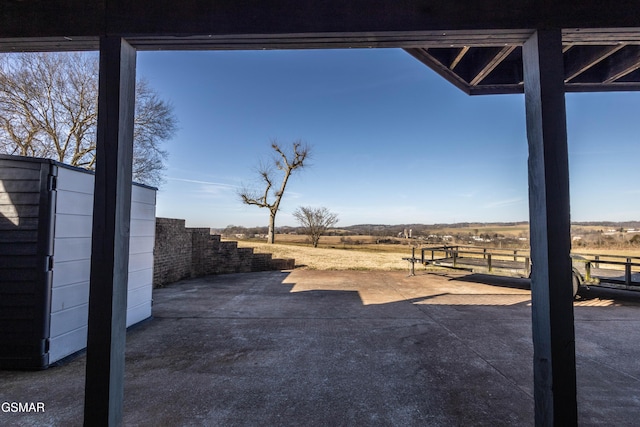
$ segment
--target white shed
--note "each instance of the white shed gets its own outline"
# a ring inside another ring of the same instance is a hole
[[[57,361],[86,347],[87,332],[94,175],[88,171],[45,159],[0,155],[0,368],[44,368]],[[155,233],[155,188],[134,184],[132,191],[131,226],[127,304],[127,327],[151,316],[153,269],[153,253]]]

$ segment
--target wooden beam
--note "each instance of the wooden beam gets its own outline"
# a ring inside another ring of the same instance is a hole
[[[127,37],[127,41],[138,50],[227,50],[345,48],[421,48],[436,47],[461,48],[467,45],[478,47],[492,47],[513,44],[520,45],[530,37],[532,30],[478,30],[432,31],[355,32],[333,33],[253,34],[213,34],[178,36],[173,35],[137,36]],[[62,51],[95,50],[99,48],[99,37],[64,36],[60,37],[25,38],[0,38],[0,52],[35,51]]]
[[[106,14],[106,0],[3,0],[0,5],[0,37],[49,37],[61,39],[66,36],[92,36],[97,37],[105,32]]]
[[[466,93],[469,94],[469,88],[468,83],[459,76],[451,71],[448,67],[435,59],[430,55],[426,49],[414,48],[416,49],[403,49],[409,54],[434,70],[435,72]]]
[[[614,58],[611,58],[611,64],[603,83],[611,83],[623,77],[640,68],[640,46],[635,45],[633,46],[628,46],[627,48]]]
[[[640,33],[638,28],[618,28],[604,27],[594,28],[571,28],[562,30],[564,44],[575,44],[579,45],[592,44],[614,44],[620,42],[626,44],[636,44],[640,43]]]
[[[503,46],[507,44],[522,44],[531,34],[531,30],[480,30],[436,31],[431,30],[419,31],[363,32],[305,33],[281,34],[219,34],[192,35],[183,37],[169,36],[133,36],[126,39],[139,50],[155,50],[159,48],[171,50],[210,49],[232,50],[255,49],[286,49],[319,48],[422,48],[437,47],[460,48],[469,44],[475,46]]]
[[[617,92],[622,91],[626,92],[633,91],[640,91],[640,82],[614,82],[609,84],[595,83],[569,83],[565,84],[565,92],[579,93],[590,92]]]
[[[466,54],[469,51],[470,47],[468,46],[463,46],[455,57],[449,66],[449,69],[454,70],[455,68]]]
[[[120,37],[103,37],[100,41],[100,59],[96,162],[90,283],[84,425],[89,426],[113,426],[121,424],[124,386],[124,363],[129,247],[129,233],[131,198],[135,83],[136,51]]]
[[[476,86],[485,78],[506,58],[515,50],[517,46],[513,45],[503,47],[497,54],[486,63],[482,67],[468,83],[472,86]]]
[[[99,37],[72,37],[66,36],[64,37],[56,37],[31,39],[13,38],[0,38],[0,52],[58,52],[99,50]]]
[[[469,95],[477,96],[482,95],[512,94],[522,94],[524,91],[523,83],[513,83],[511,84],[498,84],[494,85],[490,84],[488,85],[484,84],[475,86],[469,89]]]
[[[534,349],[534,393],[536,426],[577,426],[577,414],[575,350],[571,257],[569,180],[562,40],[560,30],[539,30],[523,45],[523,53],[527,134],[529,149],[529,199],[532,272],[532,318]]]
[[[611,0],[581,0],[545,1],[542,7],[538,0],[522,0],[506,3],[502,0],[460,0],[456,1],[434,0],[311,0],[303,2],[299,0],[252,0],[244,2],[201,0],[4,0],[0,6],[0,37],[29,38],[74,36],[97,37],[109,34],[119,34],[132,37],[174,36],[178,38],[199,35],[259,34],[366,33],[400,31],[501,30],[536,28],[565,28],[580,29],[640,27],[640,15],[629,11],[640,10],[640,0],[625,0],[624,4]]]
[[[614,44],[616,45],[600,46],[594,46],[576,47],[565,54],[565,82],[568,82],[590,68],[598,64],[604,60],[625,47],[625,44]]]

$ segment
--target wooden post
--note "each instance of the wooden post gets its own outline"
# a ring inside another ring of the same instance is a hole
[[[416,248],[412,247],[411,267],[411,276],[415,276],[415,262],[416,261],[415,254],[415,249]]]
[[[87,355],[84,416],[84,426],[115,426],[122,424],[122,414],[124,387],[124,364],[129,246],[129,233],[131,198],[136,50],[120,37],[102,37],[100,41],[100,60],[96,164],[90,284]]]
[[[591,262],[589,261],[588,260],[585,264],[585,281],[587,282],[591,281]]]
[[[527,133],[529,149],[529,202],[531,235],[532,287],[532,318],[534,353],[534,392],[536,425],[576,426],[577,420],[575,347],[571,258],[569,179],[561,29],[537,30],[523,46],[524,79]]]
[[[492,257],[490,253],[488,254],[487,255],[487,259],[488,271],[491,272],[492,270]]]

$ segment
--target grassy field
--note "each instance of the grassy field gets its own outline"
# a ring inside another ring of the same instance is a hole
[[[276,235],[276,244],[268,244],[263,241],[255,240],[238,241],[239,247],[250,247],[260,253],[271,253],[276,258],[295,258],[297,268],[320,270],[379,270],[383,271],[396,270],[409,270],[409,263],[401,258],[411,256],[411,246],[407,244],[376,244],[376,236],[351,236],[351,243],[347,243],[338,236],[322,236],[318,249],[312,247],[306,240],[306,236],[298,235]],[[617,255],[640,257],[640,249],[576,249],[571,253],[582,254]],[[416,248],[416,257],[420,256],[419,248]]]
[[[478,235],[487,234],[491,235],[496,234],[500,234],[509,237],[517,237],[521,235],[528,235],[529,231],[529,224],[518,224],[516,225],[482,225],[463,227],[435,228],[433,231],[439,234],[448,234],[452,235],[457,234],[466,234],[470,233],[474,235]]]
[[[410,254],[411,250],[411,246],[403,239],[394,239],[399,243],[395,244],[377,244],[376,241],[381,238],[374,236],[353,236],[345,238],[338,236],[321,236],[319,243],[318,248],[349,250],[354,250],[364,252],[387,253],[385,252]],[[276,237],[276,244],[287,245],[291,245],[299,247],[308,247],[312,246],[308,242],[307,236],[302,235],[278,234]],[[245,242],[251,243],[249,246],[254,243],[262,243],[265,241],[252,239]],[[413,241],[415,245],[418,241]]]
[[[636,248],[620,249],[584,249],[580,248],[572,251],[572,253],[576,254],[591,255],[619,255],[631,257],[640,257],[640,249]]]
[[[363,245],[335,245],[325,244],[321,247],[315,248],[308,244],[302,244],[298,242],[276,239],[282,243],[271,244],[253,241],[238,241],[239,247],[253,247],[257,253],[272,253],[275,258],[294,258],[296,262],[296,267],[317,270],[408,270],[409,265],[407,261],[402,260],[402,257],[411,257],[411,250],[409,246],[395,245],[377,245],[373,244]]]

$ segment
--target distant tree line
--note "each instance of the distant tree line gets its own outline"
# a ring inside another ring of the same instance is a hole
[[[639,229],[640,227],[640,221],[611,222],[609,221],[595,221],[591,222],[572,222],[572,226],[582,226],[610,228]]]
[[[412,242],[427,245],[450,244],[525,249],[529,247],[528,232],[524,230],[517,234],[506,235],[501,233],[484,231],[488,226],[501,227],[527,225],[526,221],[517,223],[464,223],[447,225],[401,224],[397,225],[365,224],[328,228],[322,235],[342,237],[341,242],[345,244],[357,244],[365,242],[356,236],[375,236],[378,243],[391,244],[406,243],[405,230],[411,230]],[[640,247],[640,222],[629,221],[620,223],[612,222],[580,222],[572,224],[572,247],[577,248],[611,248]],[[216,232],[230,237],[257,238],[265,238],[269,227],[246,227],[230,225],[223,229],[214,230]],[[304,227],[284,226],[276,228],[276,233],[305,235]],[[455,232],[456,224],[460,227],[460,232]]]
[[[224,236],[238,236],[242,235],[248,237],[252,237],[255,235],[266,235],[268,232],[268,226],[260,227],[246,227],[233,225],[229,225],[223,229],[215,229],[211,230],[217,233],[222,234]],[[282,230],[280,229],[277,231],[281,232]]]
[[[229,225],[224,228],[212,228],[211,231],[216,234],[220,234],[227,237],[234,236],[238,236],[242,235],[246,238],[262,238],[268,234],[269,226],[253,227],[246,227],[233,225]],[[305,231],[304,227],[292,226],[280,226],[275,228],[276,234],[298,234],[303,235]],[[328,229],[322,234],[328,236],[341,235],[343,234],[338,229]]]

